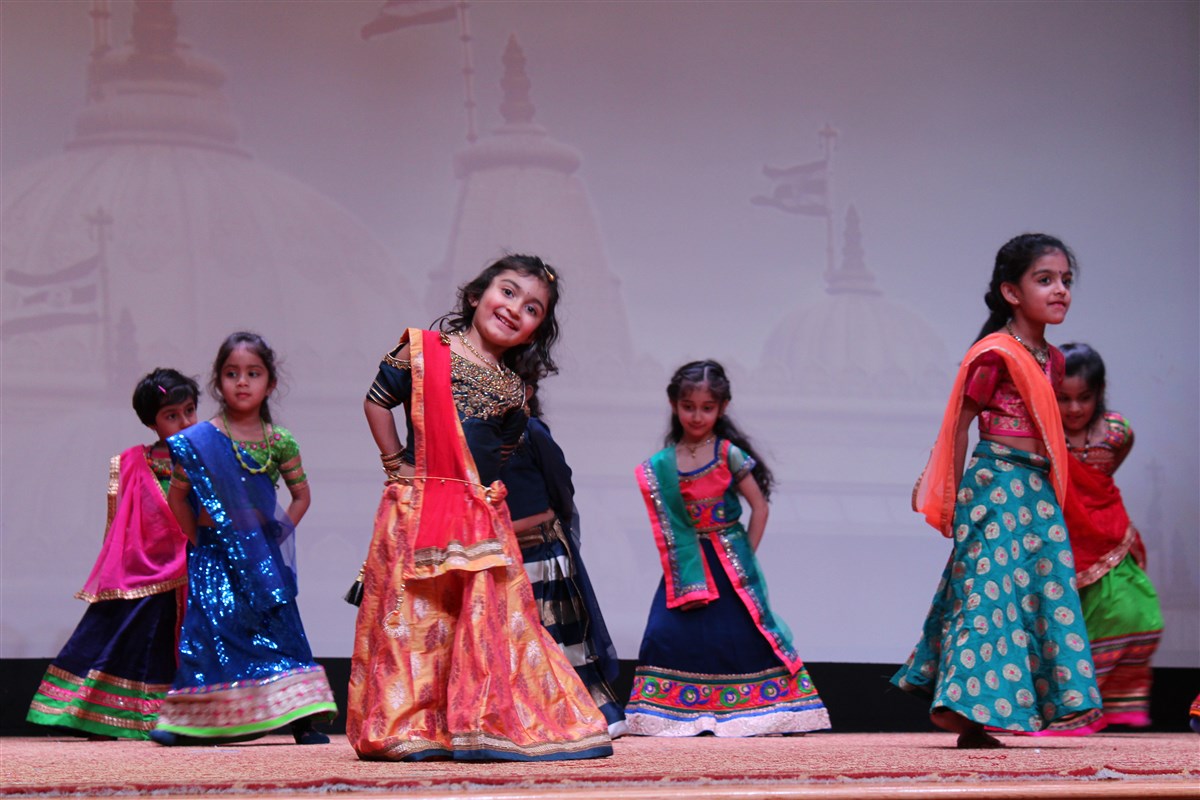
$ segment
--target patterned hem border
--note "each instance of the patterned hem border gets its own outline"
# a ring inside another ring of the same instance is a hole
[[[828,711],[824,707],[801,711],[773,710],[752,715],[737,715],[726,718],[719,718],[710,714],[668,716],[627,709],[627,722],[630,735],[673,737],[687,737],[709,732],[718,737],[739,738],[777,734],[804,733],[831,728]]]
[[[326,721],[332,720],[337,714],[336,705],[331,702],[322,702],[295,709],[277,716],[247,724],[219,727],[196,727],[159,721],[158,729],[196,738],[218,738],[233,737],[251,734],[266,733],[300,719],[311,716],[324,716]]]
[[[375,753],[358,753],[361,760],[398,761],[417,761],[437,759],[451,759],[457,761],[548,761],[598,758],[612,755],[611,740],[607,732],[592,734],[575,741],[544,742],[521,746],[504,737],[477,731],[453,736],[449,748],[439,743],[423,739],[399,740],[385,746]]]

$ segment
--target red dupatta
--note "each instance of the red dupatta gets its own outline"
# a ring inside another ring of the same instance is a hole
[[[1135,556],[1144,566],[1144,554],[1140,547],[1140,538],[1127,513],[1120,492],[1111,476],[1075,458],[1071,458],[1069,469],[1071,491],[1062,507],[1075,559],[1078,587],[1082,588],[1097,581],[1128,554],[1130,550],[1136,548]]]
[[[1031,416],[1049,456],[1052,486],[1061,506],[1067,494],[1067,448],[1055,391],[1042,368],[1026,348],[1006,333],[993,333],[976,342],[968,351],[960,366],[937,438],[925,469],[914,488],[912,509],[924,515],[929,524],[946,536],[950,536],[957,491],[955,453],[955,437],[962,406],[966,381],[972,363],[984,353],[993,352],[1001,357]]]
[[[507,491],[498,480],[489,487],[481,486],[475,463],[463,432],[451,389],[451,360],[449,339],[437,332],[408,329],[400,342],[409,341],[412,376],[412,415],[415,443],[415,469],[412,509],[412,558],[405,571],[405,579],[432,578],[451,570],[480,571],[510,563],[504,552],[504,535],[511,535],[511,523],[504,500]]]

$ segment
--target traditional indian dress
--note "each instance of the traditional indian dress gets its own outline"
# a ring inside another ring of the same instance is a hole
[[[626,709],[629,732],[636,735],[691,736],[707,732],[727,738],[828,729],[829,716],[794,646],[789,628],[769,607],[766,583],[740,520],[741,510],[736,485],[754,469],[754,459],[727,440],[716,440],[710,463],[694,472],[678,472],[674,446],[662,450],[636,469],[665,575],[655,594],[640,649],[631,697]]]
[[[1070,490],[1063,510],[1076,562],[1076,576],[1103,706],[1103,719],[1091,723],[1092,731],[1113,723],[1145,728],[1150,725],[1151,658],[1162,636],[1163,618],[1157,594],[1145,572],[1145,550],[1138,531],[1131,522],[1112,476],[1132,447],[1134,435],[1127,421],[1116,412],[1107,412],[1100,421],[1102,435],[1097,442],[1070,449]],[[1060,728],[1071,730],[1069,723]]]
[[[525,570],[531,584],[541,621],[567,657],[607,721],[609,733],[615,737],[626,733],[625,715],[611,686],[619,671],[619,662],[580,552],[581,535],[579,514],[575,506],[571,469],[545,423],[537,417],[530,417],[517,447],[502,468],[501,477],[507,489],[507,502],[511,517],[519,519],[552,510],[556,517],[517,535]]]
[[[265,443],[234,442],[210,422],[201,422],[167,439],[177,468],[175,480],[190,485],[188,499],[198,517],[204,511],[213,524],[196,524],[196,542],[188,548],[189,596],[181,634],[179,671],[161,709],[157,728],[174,734],[203,739],[237,738],[260,734],[307,717],[328,722],[337,712],[323,667],[315,662],[299,616],[294,555],[294,526],[277,503],[276,486],[281,468],[293,485],[305,480],[294,438],[285,428],[273,426]]]
[[[412,329],[383,361],[368,398],[387,409],[405,403],[409,435],[404,457],[412,461],[416,476],[385,485],[365,566],[350,677],[347,735],[360,758],[368,760],[554,760],[611,756],[606,722],[566,658],[541,623],[504,501],[505,489],[498,477],[504,451],[513,448],[525,423],[523,382],[508,370],[489,370],[452,354],[445,335]],[[407,342],[410,360],[397,358]]]
[[[46,672],[28,711],[28,722],[63,727],[93,735],[146,739],[154,726],[162,700],[175,676],[178,627],[187,584],[185,546],[186,540],[166,502],[166,488],[171,474],[170,461],[158,465],[151,459],[151,448],[139,445],[111,458],[108,493],[108,522],[101,551],[83,588],[75,595],[90,604],[74,632]]]
[[[1100,697],[1075,580],[1075,565],[1060,505],[1066,492],[1068,457],[1052,379],[1061,380],[1063,358],[1055,348],[1044,367],[1010,335],[997,332],[978,341],[963,359],[931,458],[914,492],[914,506],[935,529],[953,538],[953,549],[937,588],[918,645],[891,681],[902,689],[930,695],[933,709],[945,708],[984,726],[1035,733],[1059,718],[1099,711]],[[1044,443],[1048,457],[982,440],[974,450],[955,492],[954,441],[963,400],[969,395],[988,412],[980,417],[981,428],[997,434],[1035,436]],[[980,366],[993,374],[980,376]]]

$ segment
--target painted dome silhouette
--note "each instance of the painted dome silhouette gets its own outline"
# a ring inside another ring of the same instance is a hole
[[[858,213],[852,205],[847,212],[842,266],[825,274],[826,288],[822,297],[791,312],[768,337],[758,378],[764,388],[809,397],[880,399],[889,398],[918,400],[943,397],[952,362],[940,337],[918,313],[884,296],[865,264]]]
[[[391,258],[365,226],[329,197],[258,161],[238,143],[237,124],[221,89],[226,77],[218,65],[194,53],[178,39],[176,19],[169,2],[137,2],[129,46],[113,49],[107,43],[106,19],[98,22],[88,75],[88,96],[64,153],[28,165],[6,177],[5,205],[0,210],[0,229],[3,233],[5,366],[20,383],[41,386],[55,374],[105,378],[121,386],[149,364],[176,363],[182,353],[210,352],[230,330],[283,327],[271,321],[288,318],[290,327],[313,330],[300,347],[290,346],[289,359],[319,363],[337,371],[363,343],[369,350],[381,346],[362,327],[383,315],[404,314],[409,294],[391,266]],[[50,358],[57,369],[41,370]],[[296,326],[295,316],[312,319]]]

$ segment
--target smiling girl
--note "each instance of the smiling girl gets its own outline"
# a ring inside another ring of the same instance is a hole
[[[959,748],[986,748],[1003,746],[984,727],[1036,733],[1058,719],[1095,712],[1101,705],[1074,575],[1074,562],[1061,509],[1067,483],[1068,459],[1055,391],[1063,379],[1063,355],[1045,341],[1045,326],[1062,323],[1069,308],[1076,267],[1074,256],[1060,240],[1043,234],[1023,234],[1007,242],[998,252],[986,300],[991,315],[962,362],[929,462],[914,491],[912,507],[955,543],[915,650],[892,680],[898,687],[932,696],[931,719],[939,727],[958,734]],[[969,425],[978,418],[980,442],[966,461]]]
[[[507,507],[499,469],[526,427],[525,385],[558,370],[549,352],[559,333],[555,314],[561,283],[555,270],[535,256],[513,255],[499,260],[459,290],[457,309],[441,319],[441,332],[410,329],[383,359],[364,404],[368,425],[380,451],[386,480],[365,565],[350,678],[347,735],[360,758],[368,760],[560,760],[607,756],[613,752],[606,722],[567,659],[541,623]],[[403,405],[407,432],[402,445],[393,411]]]
[[[287,724],[297,744],[324,744],[330,739],[313,728],[313,721],[331,720],[337,713],[324,669],[314,660],[298,613],[294,529],[310,505],[310,494],[298,447],[289,430],[273,424],[268,400],[278,383],[275,353],[260,335],[238,331],[224,341],[214,362],[210,390],[221,406],[218,414],[167,439],[175,466],[167,501],[191,545],[188,549],[188,602],[179,644],[180,666],[151,738],[162,745],[216,744],[256,737]],[[286,512],[278,507],[275,485],[282,477],[291,499]]]
[[[755,554],[765,531],[773,476],[748,439],[726,415],[732,388],[722,366],[714,361],[697,361],[680,366],[666,388],[672,415],[665,447],[636,469],[665,575],[653,599],[640,650],[630,702],[625,709],[630,734],[677,737],[712,733],[723,738],[801,732],[829,728],[829,716],[792,642],[791,631],[768,605],[766,585]],[[742,499],[751,507],[747,528],[740,523]]]

